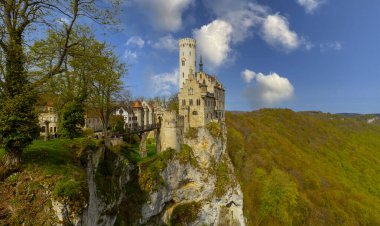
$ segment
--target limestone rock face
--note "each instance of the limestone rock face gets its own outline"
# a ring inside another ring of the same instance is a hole
[[[102,225],[110,226],[115,225],[120,204],[125,198],[124,188],[130,180],[130,174],[134,167],[133,165],[125,164],[124,158],[120,155],[116,155],[109,151],[106,151],[105,145],[102,145],[93,152],[87,154],[87,165],[86,169],[88,192],[88,200],[85,207],[80,215],[71,209],[69,204],[63,201],[52,200],[52,206],[55,214],[61,223],[58,225],[75,225],[79,226]],[[113,179],[109,181],[104,181],[108,179],[100,172],[103,164],[110,164],[113,171]],[[108,187],[106,189],[99,186],[99,180],[101,185]]]
[[[239,184],[234,175],[234,170],[232,164],[226,151],[226,132],[223,128],[218,136],[212,136],[207,128],[199,128],[196,137],[184,139],[184,143],[188,145],[191,149],[190,153],[191,161],[184,161],[181,157],[183,150],[175,154],[173,158],[169,160],[165,168],[160,172],[163,182],[157,189],[153,189],[149,194],[149,201],[143,205],[141,212],[142,212],[141,224],[153,225],[173,222],[177,218],[181,218],[181,222],[190,225],[245,225],[245,220],[243,214],[243,195]]]
[[[98,149],[95,153],[88,155],[87,170],[87,181],[89,192],[89,196],[88,205],[83,214],[81,221],[81,225],[114,225],[117,217],[117,210],[124,197],[124,192],[122,192],[124,188],[130,180],[130,173],[134,167],[128,164],[123,164],[124,160],[121,155],[115,155],[114,160],[107,159],[105,148],[104,146]],[[99,188],[96,182],[97,171],[101,170],[100,164],[105,164],[106,160],[113,165],[113,169],[118,171],[117,176],[113,181],[109,181],[106,186],[110,186],[112,188],[109,193],[105,193],[101,188]]]

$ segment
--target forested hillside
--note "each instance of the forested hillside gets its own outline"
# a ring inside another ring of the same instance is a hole
[[[375,124],[369,124],[361,117],[352,117],[312,112],[296,113],[290,110],[280,109],[271,110],[266,109],[248,113],[227,113],[228,139],[228,151],[231,157],[244,194],[244,209],[249,225],[380,225],[380,127]]]

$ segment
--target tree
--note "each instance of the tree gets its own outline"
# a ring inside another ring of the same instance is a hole
[[[98,112],[103,125],[103,133],[106,138],[108,135],[108,130],[110,127],[110,119],[112,112],[118,107],[117,100],[121,91],[123,90],[121,78],[126,73],[126,69],[124,64],[120,63],[118,59],[114,54],[112,50],[103,43],[94,43],[94,48],[98,50],[97,54],[92,57],[97,66],[97,71],[95,71],[91,80],[92,84],[92,90],[90,94],[90,101],[89,102],[93,109],[94,109]]]
[[[61,122],[60,134],[64,137],[66,137],[72,139],[76,137],[78,137],[82,135],[82,126],[83,128],[85,122],[84,115],[84,109],[83,105],[75,101],[67,103],[66,103],[61,113],[62,117]]]
[[[177,93],[169,97],[169,99],[167,103],[167,110],[172,111],[176,111],[178,113],[179,110],[178,95]]]
[[[0,2],[0,53],[1,58],[0,83],[0,145],[5,148],[6,154],[3,163],[6,169],[10,172],[18,169],[21,154],[23,149],[32,142],[37,130],[37,116],[34,110],[36,101],[36,92],[37,88],[46,83],[52,76],[63,73],[66,69],[63,63],[69,50],[76,45],[71,38],[72,32],[80,17],[85,16],[102,23],[110,23],[112,12],[108,10],[100,10],[95,3],[105,6],[105,1],[85,0],[5,0]],[[50,63],[48,70],[39,70],[28,65],[26,42],[34,38],[33,31],[41,32],[46,28],[56,30],[59,35],[59,40],[58,44],[60,49],[59,55],[54,58]],[[69,21],[65,23],[57,23],[59,18],[64,18]],[[120,3],[118,0],[110,2],[115,6]],[[32,77],[32,75],[40,75],[37,77]]]
[[[120,115],[112,115],[110,119],[110,124],[113,132],[114,132],[120,135],[121,133],[122,135],[125,131],[125,124],[124,117]]]

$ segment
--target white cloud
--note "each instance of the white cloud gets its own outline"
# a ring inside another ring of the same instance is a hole
[[[248,37],[253,36],[253,28],[254,28],[261,24],[263,20],[268,13],[269,9],[266,7],[255,3],[242,0],[204,0],[206,6],[220,19],[230,23],[233,28],[232,39],[233,43],[237,43],[243,41]]]
[[[230,46],[232,35],[233,30],[232,26],[228,23],[222,20],[217,19],[209,24],[203,26],[199,29],[194,30],[193,33],[194,36],[197,41],[197,46],[204,59],[207,63],[212,64],[209,66],[215,67],[219,66],[227,60],[228,55],[231,50]]]
[[[145,44],[145,42],[141,37],[137,36],[133,36],[127,40],[126,45],[128,46],[132,46],[134,45],[140,48],[143,48]]]
[[[340,42],[336,41],[334,42],[329,42],[320,44],[320,50],[323,52],[330,50],[333,50],[338,51],[342,49],[342,44]]]
[[[167,35],[162,37],[157,42],[153,44],[153,48],[160,49],[164,49],[170,51],[177,51],[178,49],[178,40],[176,39],[171,35]]]
[[[247,69],[245,70],[241,73],[243,78],[246,83],[249,83],[255,78],[256,74],[255,72]]]
[[[136,61],[138,56],[137,57],[137,52],[134,52],[130,50],[126,49],[124,52],[124,57],[126,58],[127,62],[134,62]]]
[[[326,0],[297,0],[298,4],[305,8],[306,12],[308,13],[312,13],[322,5],[325,1]]]
[[[169,73],[155,74],[151,75],[151,80],[150,78],[151,86],[151,87],[155,95],[163,96],[167,96],[174,93],[178,91],[179,77],[179,72],[178,68],[173,70],[173,71]]]
[[[182,24],[182,14],[195,0],[135,0],[136,3],[146,12],[148,16],[150,16],[154,26],[158,29],[168,31],[177,31],[181,28]]]
[[[218,18],[211,23],[203,26],[193,32],[194,36],[197,40],[199,48],[208,62],[212,64],[211,66],[216,67],[224,63],[228,60],[233,58],[231,56],[233,45],[244,41],[248,38],[253,36],[255,33],[259,33],[267,43],[273,46],[279,47],[283,50],[288,51],[294,50],[300,47],[304,47],[307,51],[313,48],[313,44],[289,29],[289,23],[286,18],[277,14],[271,14],[270,8],[259,4],[251,0],[203,0],[204,5]],[[211,32],[211,28],[224,26],[221,21],[229,28],[222,32]]]
[[[295,32],[290,30],[288,20],[284,17],[278,14],[270,15],[265,19],[262,28],[262,36],[265,41],[269,44],[273,46],[278,46],[288,51],[293,50],[297,48],[302,44],[302,40],[299,37]]]
[[[276,73],[271,73],[267,75],[260,73],[256,73],[249,70],[244,70],[254,74],[253,78],[255,82],[253,86],[248,87],[245,91],[246,96],[251,103],[253,107],[257,108],[262,107],[272,107],[277,105],[285,101],[292,99],[294,95],[294,88],[287,78],[281,76]]]

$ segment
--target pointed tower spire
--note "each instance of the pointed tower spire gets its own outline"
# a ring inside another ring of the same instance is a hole
[[[200,55],[200,59],[199,70],[201,72],[203,72],[203,66],[202,55]]]

